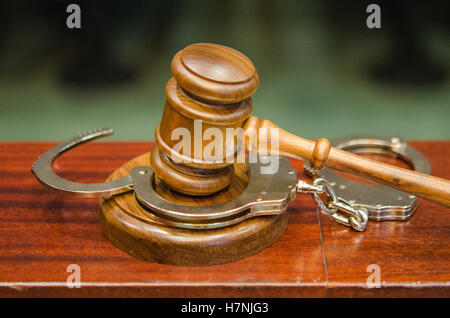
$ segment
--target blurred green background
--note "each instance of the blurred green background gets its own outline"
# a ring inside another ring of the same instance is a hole
[[[193,42],[215,42],[235,48],[252,59],[260,75],[260,86],[254,97],[254,114],[272,121],[287,130],[309,139],[339,137],[355,134],[393,135],[411,139],[450,139],[450,22],[448,4],[444,1],[272,1],[267,0],[191,1],[8,1],[0,2],[0,140],[60,140],[92,128],[111,127],[116,130],[112,140],[153,140],[154,131],[161,118],[164,102],[164,87],[170,76],[170,62],[176,52]],[[81,6],[81,29],[67,29],[66,24],[66,6],[72,2]],[[381,6],[381,29],[369,29],[366,25],[366,6],[372,2]]]

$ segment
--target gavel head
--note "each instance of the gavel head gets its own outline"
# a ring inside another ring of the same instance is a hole
[[[258,75],[252,62],[243,54],[233,49],[217,44],[200,43],[191,45],[178,52],[173,59],[171,67],[173,76],[168,82],[165,89],[166,101],[162,120],[155,133],[156,144],[151,154],[151,165],[159,181],[165,182],[171,188],[182,193],[199,196],[216,193],[229,185],[234,173],[233,164],[238,153],[245,150],[237,146],[235,131],[242,127],[252,110],[252,100],[250,96],[256,91],[259,81]]]

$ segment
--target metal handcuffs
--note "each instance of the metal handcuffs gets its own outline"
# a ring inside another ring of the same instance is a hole
[[[409,194],[386,186],[362,183],[349,180],[337,174],[332,169],[324,168],[319,171],[314,171],[309,163],[305,163],[304,170],[311,176],[315,175],[326,180],[332,187],[337,198],[349,204],[355,205],[367,209],[369,220],[377,221],[392,220],[407,220],[412,216],[417,207],[417,199],[415,195]],[[416,171],[427,174],[431,174],[431,168],[428,160],[424,155],[410,146],[403,139],[396,137],[381,137],[355,136],[351,137],[338,138],[330,141],[331,145],[336,148],[360,154],[380,154],[385,155],[403,160]]]
[[[291,166],[288,159],[279,157],[279,170],[273,174],[263,174],[260,169],[265,165],[260,161],[248,164],[250,176],[248,186],[237,198],[224,203],[207,206],[188,206],[169,201],[158,195],[152,186],[154,174],[150,166],[140,166],[133,169],[129,175],[116,180],[100,183],[81,183],[69,181],[57,175],[52,168],[52,162],[63,153],[81,144],[113,134],[113,129],[98,129],[79,135],[61,143],[40,156],[33,165],[31,170],[40,182],[51,189],[80,196],[111,196],[130,191],[134,191],[135,198],[143,209],[169,226],[192,229],[218,228],[238,223],[250,218],[265,215],[277,215],[285,212],[289,203],[295,198],[297,192],[306,192],[310,189],[317,203],[321,203],[317,193],[335,193],[334,200],[338,207],[331,207],[330,212],[340,208],[338,200],[344,203],[342,205],[350,207],[351,223],[334,215],[336,220],[359,231],[364,230],[367,223],[367,217],[372,220],[403,220],[409,218],[416,208],[416,197],[387,187],[363,184],[345,179],[328,169],[322,169],[319,173],[320,178],[315,180],[314,185],[310,185],[301,180],[297,183],[297,173]],[[386,152],[395,153],[412,164],[416,171],[430,173],[429,163],[424,156],[397,138],[364,138],[352,139],[346,138],[331,141],[335,147],[348,150],[359,149],[368,152]],[[331,187],[321,184],[320,180],[326,180]],[[312,171],[305,162],[306,171]]]
[[[135,167],[130,174],[117,180],[101,183],[81,183],[69,181],[58,176],[52,169],[52,162],[59,156],[70,149],[84,143],[113,134],[113,129],[99,129],[82,134],[61,143],[40,156],[32,166],[32,171],[40,182],[54,190],[81,196],[110,196],[133,190],[137,201],[147,212],[152,214],[168,225],[184,228],[198,229],[222,227],[237,223],[252,217],[267,215],[274,215],[284,213],[288,205],[295,197],[295,190],[297,173],[290,165],[288,160],[284,158],[279,158],[279,168],[277,174],[262,174],[260,169],[264,164],[260,162],[248,164],[251,177],[246,188],[240,196],[228,202],[207,206],[188,206],[169,201],[158,195],[152,186],[154,175],[153,170],[148,166]]]

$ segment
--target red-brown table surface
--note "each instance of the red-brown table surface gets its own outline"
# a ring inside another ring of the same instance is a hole
[[[337,224],[323,215],[318,214],[310,195],[299,195],[289,208],[290,221],[286,231],[273,246],[251,257],[235,262],[222,265],[202,267],[179,267],[146,262],[135,258],[116,248],[103,236],[97,217],[97,199],[61,197],[39,184],[30,172],[31,165],[38,156],[56,144],[48,142],[2,142],[0,146],[0,296],[27,297],[54,296],[95,297],[99,296],[140,297],[326,297],[344,296],[450,296],[450,210],[436,204],[423,200],[412,218],[405,222],[369,222],[367,231],[360,233]],[[147,142],[100,142],[82,146],[69,152],[56,161],[55,168],[62,177],[81,182],[101,182],[113,171],[134,157],[150,150],[154,144]],[[450,142],[410,142],[414,147],[426,155],[431,164],[434,175],[450,179]],[[66,267],[71,264],[78,264],[81,270],[81,288],[68,288],[65,283],[69,274]],[[367,279],[373,272],[366,272],[369,264],[379,265],[381,275],[381,288],[368,288]],[[302,171],[302,162],[292,162],[296,169]]]

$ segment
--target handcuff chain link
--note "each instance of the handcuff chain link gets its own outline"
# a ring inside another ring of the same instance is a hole
[[[304,181],[300,179],[297,184],[297,192],[304,193],[310,193],[312,196],[316,204],[322,212],[337,222],[350,227],[357,231],[364,231],[367,225],[368,219],[368,212],[366,208],[361,207],[357,207],[357,205],[347,203],[340,199],[339,199],[328,181],[322,178],[315,178],[312,184]],[[326,202],[321,199],[320,194],[325,194]]]

